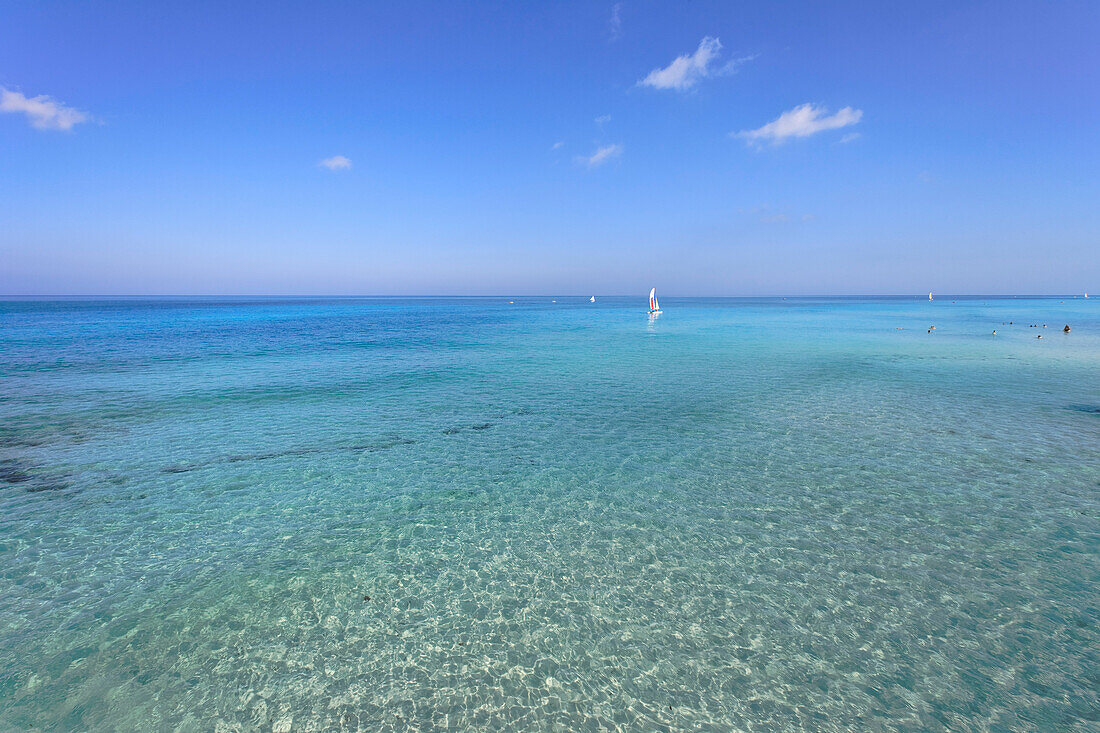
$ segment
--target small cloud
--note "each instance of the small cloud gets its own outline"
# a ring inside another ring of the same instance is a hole
[[[351,169],[352,163],[350,159],[342,155],[337,155],[321,160],[318,164],[319,166],[324,167],[332,171],[344,170]]]
[[[600,147],[590,156],[584,156],[578,157],[577,161],[591,168],[597,167],[622,154],[624,147],[620,144],[613,144]]]
[[[595,118],[594,120],[596,124],[601,125],[611,121],[612,118],[610,114],[605,114],[607,115],[602,115]]]
[[[646,86],[658,89],[672,89],[683,91],[692,88],[703,78],[732,71],[735,66],[750,59],[748,58],[735,60],[724,67],[717,67],[716,63],[722,47],[719,38],[704,36],[694,54],[678,56],[667,67],[654,69],[643,79],[638,82],[638,86]]]
[[[861,133],[856,132],[852,132],[844,135],[839,141],[840,144],[846,144],[854,141],[862,137]]]
[[[816,217],[812,214],[807,213],[800,215],[793,214],[788,211],[778,210],[770,204],[764,204],[747,208],[738,208],[736,212],[740,215],[755,217],[759,222],[766,224],[779,224],[797,221],[806,222],[812,221]]]
[[[622,24],[621,15],[622,3],[620,2],[613,5],[611,15],[609,22],[609,37],[611,41],[617,41],[622,36]]]
[[[771,204],[764,204],[747,208],[740,207],[736,210],[739,215],[755,215],[765,213],[771,209]]]
[[[550,150],[552,151],[561,149],[565,145],[564,141],[557,141],[551,146]]]
[[[823,131],[845,127],[860,122],[863,112],[847,106],[832,115],[827,115],[827,109],[807,103],[783,113],[775,120],[755,130],[747,130],[730,134],[745,139],[750,143],[759,143],[767,140],[776,145],[792,137],[804,138]]]
[[[0,112],[17,113],[24,113],[35,129],[70,131],[75,125],[93,120],[90,115],[74,108],[68,107],[46,95],[42,95],[28,98],[21,93],[0,87]]]

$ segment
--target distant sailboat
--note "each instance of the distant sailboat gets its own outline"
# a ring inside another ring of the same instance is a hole
[[[1086,291],[1084,294],[1084,298],[1087,299],[1088,297],[1088,295]]]
[[[661,312],[657,298],[655,295],[655,288],[652,288],[649,297],[649,302],[650,306],[649,313],[652,314],[657,314]]]
[[[932,292],[929,292],[928,296],[928,300],[931,301],[933,301],[933,296]]]
[[[590,299],[590,302],[595,303],[596,301],[595,297],[593,295]]]

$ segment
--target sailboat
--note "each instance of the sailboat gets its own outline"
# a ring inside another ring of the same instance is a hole
[[[590,302],[595,303],[596,301],[595,297],[593,295],[590,299]]]
[[[931,301],[933,301],[933,296],[932,292],[929,292],[928,296],[928,300]]]
[[[649,302],[650,306],[649,313],[652,314],[657,314],[661,313],[661,312],[657,298],[655,295],[655,288],[652,288],[649,297]]]
[[[1086,291],[1084,294],[1084,298],[1087,299],[1088,297],[1088,295]]]

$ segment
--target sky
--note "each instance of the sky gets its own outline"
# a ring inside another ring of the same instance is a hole
[[[0,294],[430,294],[475,295],[572,294],[759,295],[962,293],[1069,294],[1100,288],[1100,2],[709,2],[237,2],[0,2]]]

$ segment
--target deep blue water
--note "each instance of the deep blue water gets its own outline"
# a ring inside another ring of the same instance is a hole
[[[948,298],[936,299],[662,299],[663,315],[647,318],[644,298],[582,298],[123,300],[8,301],[0,305],[0,730],[366,730],[455,728],[596,730],[1099,730],[1100,705],[1100,299]]]

